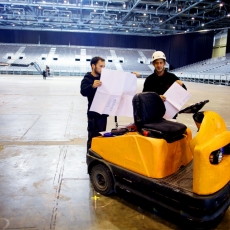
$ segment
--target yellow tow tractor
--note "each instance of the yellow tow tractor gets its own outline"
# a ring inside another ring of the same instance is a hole
[[[88,172],[90,176],[91,183],[96,191],[103,195],[108,195],[121,189],[128,191],[149,201],[154,204],[159,213],[167,213],[190,226],[202,228],[208,228],[217,223],[223,216],[230,204],[230,131],[227,130],[224,120],[216,112],[210,111],[198,112],[208,101],[208,100],[197,103],[182,110],[178,113],[192,113],[195,122],[198,128],[197,134],[193,139],[190,129],[183,124],[176,122],[163,119],[165,112],[165,107],[160,97],[156,93],[150,92],[136,94],[133,99],[134,122],[136,127],[136,131],[130,131],[126,130],[125,134],[119,135],[121,130],[115,130],[113,137],[104,137],[104,136],[93,138],[92,145],[87,155]]]

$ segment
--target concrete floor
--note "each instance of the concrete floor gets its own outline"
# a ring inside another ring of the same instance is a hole
[[[8,76],[0,75],[0,189],[1,193],[0,200],[0,229],[48,229],[63,230],[67,229],[92,230],[109,230],[180,229],[178,226],[116,195],[105,197],[95,193],[90,184],[85,158],[86,152],[86,115],[87,99],[82,97],[79,92],[81,77],[51,77],[44,81],[41,76]],[[227,127],[230,131],[230,87],[186,82],[187,87],[193,96],[186,105],[207,99],[211,101],[205,106],[205,110],[213,110],[217,112],[225,119]],[[178,116],[178,121],[182,122],[192,129],[194,136],[197,132],[190,114]],[[228,209],[223,219],[216,229],[230,229],[230,209]],[[119,126],[133,122],[132,118],[118,117]],[[142,90],[144,79],[138,79],[138,93]],[[108,130],[115,127],[113,118],[109,117]]]

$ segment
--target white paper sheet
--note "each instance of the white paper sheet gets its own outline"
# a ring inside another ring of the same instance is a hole
[[[101,80],[102,84],[97,90],[95,95],[91,106],[90,111],[94,111],[102,114],[106,114],[116,116],[124,116],[133,117],[133,112],[132,101],[133,97],[136,93],[136,88],[137,84],[136,75],[126,72],[106,69],[102,69]]]
[[[164,95],[166,98],[165,104],[166,110],[166,112],[164,116],[165,119],[170,119],[174,117],[180,110],[183,106],[189,99],[191,96],[191,94],[180,85],[176,82],[174,82],[172,86],[166,91]]]

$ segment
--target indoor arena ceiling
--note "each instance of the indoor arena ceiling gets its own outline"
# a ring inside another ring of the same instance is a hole
[[[156,0],[2,0],[0,3],[0,29],[25,29],[29,30],[62,31],[84,32],[93,33],[126,34],[152,36],[166,35],[207,30],[217,30],[230,27],[230,0],[218,1],[220,0]]]

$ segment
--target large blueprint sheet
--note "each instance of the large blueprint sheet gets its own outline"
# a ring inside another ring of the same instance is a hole
[[[137,82],[136,75],[131,73],[116,70],[112,70],[103,68],[102,70],[101,79],[102,84],[97,90],[95,95],[91,106],[90,111],[94,111],[100,114],[106,114],[116,116],[122,116],[133,117],[133,112],[132,101],[133,97],[136,93]]]
[[[174,117],[180,110],[184,104],[188,101],[191,96],[192,95],[176,82],[174,82],[170,88],[166,91],[164,95],[166,98],[165,104],[166,110],[164,117],[166,119],[170,119]]]

